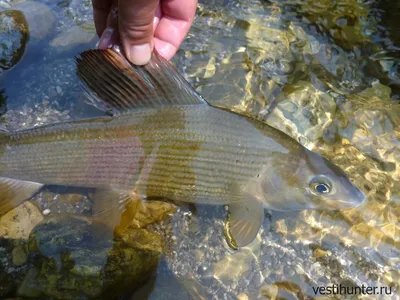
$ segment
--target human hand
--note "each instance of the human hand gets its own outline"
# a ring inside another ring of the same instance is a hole
[[[143,65],[149,62],[154,47],[159,54],[169,61],[172,58],[178,49],[189,30],[194,18],[197,4],[197,0],[92,0],[94,11],[94,20],[97,33],[101,38],[99,43],[98,48],[107,48],[120,41],[125,54],[132,63],[138,65]]]

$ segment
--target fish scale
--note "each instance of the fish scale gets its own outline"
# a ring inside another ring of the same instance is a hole
[[[81,127],[77,122],[80,133],[69,123],[65,124],[66,131],[61,129],[63,125],[49,126],[44,130],[33,130],[29,135],[23,134],[18,138],[10,136],[7,149],[0,158],[0,162],[6,167],[1,170],[1,176],[51,184],[60,184],[91,187],[112,182],[122,189],[126,183],[130,187],[135,184],[124,178],[129,172],[125,170],[135,168],[125,163],[145,159],[144,150],[148,147],[150,153],[156,143],[164,147],[162,152],[156,154],[157,164],[152,167],[157,174],[157,184],[149,181],[150,185],[168,184],[160,181],[162,175],[167,182],[172,176],[167,175],[176,172],[179,178],[187,172],[196,172],[199,186],[216,173],[221,175],[214,182],[228,182],[234,180],[242,181],[256,173],[258,168],[256,164],[267,163],[268,157],[265,151],[286,151],[273,141],[264,141],[262,132],[256,129],[229,133],[234,139],[227,138],[227,129],[224,125],[229,117],[236,122],[237,116],[223,111],[197,107],[184,107],[187,114],[185,125],[181,130],[175,130],[173,135],[159,134],[165,131],[162,121],[154,122],[143,131],[140,122],[145,122],[149,115],[156,115],[158,111],[145,114],[141,112],[138,117],[134,113],[121,117],[124,121],[118,120],[105,122],[101,119],[92,123],[84,122]],[[182,167],[179,162],[193,155],[191,170]],[[200,141],[200,149],[194,154],[187,145],[192,141]],[[111,134],[121,124],[125,125],[124,131],[132,134],[125,133],[120,136]],[[214,117],[221,125],[215,123],[213,127],[207,125],[206,115]],[[240,128],[249,127],[248,120],[239,120]],[[34,144],[35,134],[47,138]],[[87,129],[100,131],[101,134],[91,134]],[[199,126],[202,116],[203,126]],[[246,157],[242,157],[241,152],[246,153]],[[142,172],[137,165],[137,173]],[[161,153],[168,153],[164,158]],[[53,178],[57,178],[57,182],[53,182]],[[176,110],[183,110],[179,106]],[[73,136],[80,136],[79,140]],[[100,176],[105,173],[109,176]],[[167,115],[164,110],[163,116]],[[120,177],[122,182],[117,181]]]

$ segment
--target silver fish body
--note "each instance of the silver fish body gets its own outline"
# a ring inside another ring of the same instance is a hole
[[[294,179],[298,183],[296,172],[305,173],[305,169],[309,168],[309,174],[335,175],[322,160],[315,170],[310,170],[309,161],[315,157],[321,158],[277,130],[264,124],[230,112],[204,105],[198,106],[179,106],[160,109],[149,109],[121,115],[117,117],[107,117],[90,120],[56,124],[19,132],[8,136],[2,142],[4,149],[0,159],[1,168],[0,176],[50,185],[58,185],[88,187],[94,188],[108,186],[123,190],[133,190],[149,198],[165,198],[177,201],[211,204],[228,204],[237,200],[242,196],[237,192],[244,189],[249,182],[259,183],[263,187],[263,196],[257,195],[267,208],[282,210],[294,210],[300,207],[291,197],[282,197],[283,193],[294,194],[290,187]],[[309,202],[308,198],[301,208],[341,208],[338,202],[328,206],[325,202]],[[351,192],[353,185],[346,186]],[[349,200],[349,208],[354,203]]]
[[[100,73],[101,78],[121,68],[126,76],[122,79],[135,87],[135,93],[143,92],[143,84],[127,76],[134,72],[145,83],[155,77],[158,81],[150,82],[155,91],[148,105],[128,110],[120,115],[50,125],[0,136],[0,174],[7,191],[4,195],[15,199],[12,205],[0,199],[0,214],[45,185],[58,185],[97,188],[101,193],[99,202],[111,207],[118,206],[132,191],[144,199],[161,198],[182,202],[209,204],[229,204],[232,210],[230,223],[233,236],[239,246],[244,246],[253,240],[262,222],[263,207],[279,210],[322,209],[337,209],[355,207],[364,201],[364,194],[349,181],[344,172],[322,157],[308,150],[280,131],[252,118],[208,105],[201,99],[192,99],[193,103],[186,103],[185,97],[176,97],[169,76],[151,74],[150,79],[142,69],[134,69],[113,52],[95,52],[90,58],[102,61],[106,57],[104,74]],[[81,77],[103,100],[116,92],[135,94],[122,84],[106,86],[98,85],[92,74],[87,72],[95,64],[87,63],[84,59]],[[179,77],[173,77],[189,98],[196,96]],[[157,93],[158,83],[170,104],[161,106],[152,104],[162,101]],[[107,102],[119,108],[130,104],[124,98],[119,102]],[[155,66],[160,69],[160,64],[168,68],[162,61],[156,61]]]

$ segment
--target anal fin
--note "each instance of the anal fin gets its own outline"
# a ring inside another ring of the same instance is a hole
[[[43,186],[43,184],[28,181],[24,181],[2,177],[0,177],[0,217],[6,213],[10,210],[20,205],[24,201],[30,198],[40,190]]]
[[[235,249],[246,246],[254,240],[258,233],[263,221],[264,217],[264,211],[262,203],[256,199],[250,197],[250,199],[237,202],[229,206],[229,217],[225,227],[225,233],[229,246]]]

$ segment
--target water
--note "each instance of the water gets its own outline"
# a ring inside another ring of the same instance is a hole
[[[83,242],[93,240],[86,221],[64,218],[65,213],[88,215],[91,208],[90,191],[85,192],[50,190],[38,195],[32,202],[37,204],[42,212],[48,209],[52,212],[45,217],[53,226],[37,226],[26,247],[28,232],[10,239],[0,238],[0,280],[5,288],[0,289],[0,296],[11,297],[61,299],[87,299],[106,291],[105,300],[117,295],[119,299],[189,299],[310,299],[320,295],[315,288],[339,285],[352,291],[357,286],[382,287],[383,295],[335,295],[339,299],[400,299],[400,145],[399,12],[397,1],[255,1],[210,1],[200,1],[195,22],[187,38],[173,61],[178,69],[208,101],[254,114],[293,137],[309,148],[325,156],[341,167],[368,196],[367,203],[358,208],[339,212],[306,211],[298,213],[282,213],[267,211],[263,227],[254,243],[238,251],[231,250],[224,240],[223,231],[226,210],[222,207],[197,206],[195,211],[182,207],[169,219],[163,212],[173,209],[156,204],[143,213],[138,226],[151,222],[150,228],[162,236],[165,246],[157,268],[141,271],[151,278],[138,290],[132,292],[126,282],[110,282],[110,277],[124,277],[136,282],[126,253],[149,255],[148,244],[154,256],[159,255],[159,238],[146,231],[122,232],[118,248],[111,251],[109,242]],[[98,111],[84,103],[74,71],[74,57],[79,51],[94,47],[95,39],[70,47],[50,46],[55,36],[74,25],[84,26],[90,32],[91,4],[78,1],[45,2],[57,16],[54,32],[28,48],[23,60],[14,68],[0,77],[7,97],[7,113],[2,117],[10,129],[32,126],[56,121],[99,115]],[[139,235],[139,245],[131,245],[123,239],[133,234]],[[72,287],[77,277],[83,285],[97,288]],[[43,242],[44,248],[32,247],[35,239]],[[59,236],[57,247],[54,240],[42,237]],[[31,217],[31,225],[24,228],[28,231],[36,224]],[[36,216],[38,223],[44,217],[39,212]],[[57,212],[63,213],[63,217],[57,217]]]

